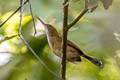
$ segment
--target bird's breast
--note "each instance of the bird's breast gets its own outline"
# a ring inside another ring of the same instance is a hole
[[[57,41],[56,42],[53,47],[53,51],[57,56],[62,57],[61,53],[62,51],[61,52],[62,48],[62,40],[61,42]]]
[[[78,57],[80,57],[79,53],[73,48],[67,45],[67,53],[66,51],[67,56],[67,60]],[[62,57],[62,45],[61,44],[56,42],[56,44],[54,46],[53,51],[57,56]]]
[[[47,35],[49,45],[54,54],[55,54],[59,57],[62,57],[62,40],[60,38],[56,37],[48,37]],[[68,45],[67,46],[67,60],[72,59],[70,58],[75,58],[80,56],[77,50],[74,48]]]

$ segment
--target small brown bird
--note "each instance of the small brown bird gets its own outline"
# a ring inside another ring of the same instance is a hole
[[[43,25],[44,26],[48,41],[50,47],[54,54],[55,53],[58,57],[62,57],[62,50],[61,52],[62,48],[62,40],[57,31],[52,25],[44,23],[38,16],[37,18]],[[93,63],[94,64],[98,66],[101,66],[102,64],[102,62],[95,58],[88,56],[85,54],[84,53],[84,52],[80,50],[80,48],[73,43],[71,41],[67,40],[67,55],[66,59],[67,61],[75,63],[76,62],[81,62],[81,57],[83,57],[87,59]]]

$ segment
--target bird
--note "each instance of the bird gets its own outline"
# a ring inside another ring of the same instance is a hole
[[[44,22],[37,16],[36,15],[37,18],[41,23],[44,27],[45,28],[45,32],[47,37],[48,43],[53,53],[57,55],[58,57],[62,58],[62,39],[59,35],[59,34],[55,28],[51,25]],[[82,62],[81,57],[83,57],[91,62],[97,66],[100,66],[98,67],[102,66],[102,62],[99,60],[93,57],[87,55],[75,44],[71,41],[69,40],[67,40],[67,47],[66,51],[67,49],[66,54],[66,62],[73,62],[71,63],[81,62],[81,60]]]

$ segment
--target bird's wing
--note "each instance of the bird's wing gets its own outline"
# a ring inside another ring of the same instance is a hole
[[[98,66],[101,66],[102,64],[103,63],[99,60],[95,58],[85,55],[83,51],[82,50],[81,51],[79,47],[72,42],[68,40],[67,43],[68,46],[72,47],[78,51],[80,55],[87,59],[93,63]]]
[[[78,46],[69,40],[67,40],[67,45],[72,47],[77,50],[80,54],[80,55],[84,55],[84,52],[81,50],[80,49]]]

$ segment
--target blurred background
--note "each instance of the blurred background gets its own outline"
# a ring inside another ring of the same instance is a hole
[[[68,36],[68,39],[73,41],[74,42],[87,54],[91,56],[93,56],[99,59],[103,62],[103,66],[102,67],[98,67],[91,63],[85,59],[82,58],[82,62],[81,62],[77,64],[67,63],[67,80],[120,80],[120,41],[120,34],[119,36],[120,30],[120,0],[114,0],[113,4],[108,10],[104,10],[104,9],[101,3],[99,3],[99,7],[92,13],[87,13],[82,20],[78,22],[74,27],[70,29]],[[18,12],[1,28],[0,29],[0,80],[58,80],[57,78],[50,73],[41,65],[39,63],[37,60],[27,48],[20,39],[20,38],[16,36],[18,33],[19,21],[19,17],[20,13]],[[30,16],[29,6],[27,3],[24,8],[24,11],[22,27],[22,34],[26,40],[37,54],[44,62],[48,67],[58,75],[60,75],[61,63],[61,59],[52,53],[48,45],[44,30],[40,23],[35,19],[37,29],[37,33],[35,37],[33,36],[34,32],[31,15]],[[63,8],[62,4],[63,0],[30,0],[30,1],[32,5],[33,14],[38,16],[48,23],[54,25],[57,30],[58,30],[60,34],[62,30]],[[0,23],[2,23],[19,5],[19,0],[0,0]],[[69,22],[70,22],[83,10],[84,6],[84,0],[80,0],[78,1],[74,1],[70,3],[69,12]]]

